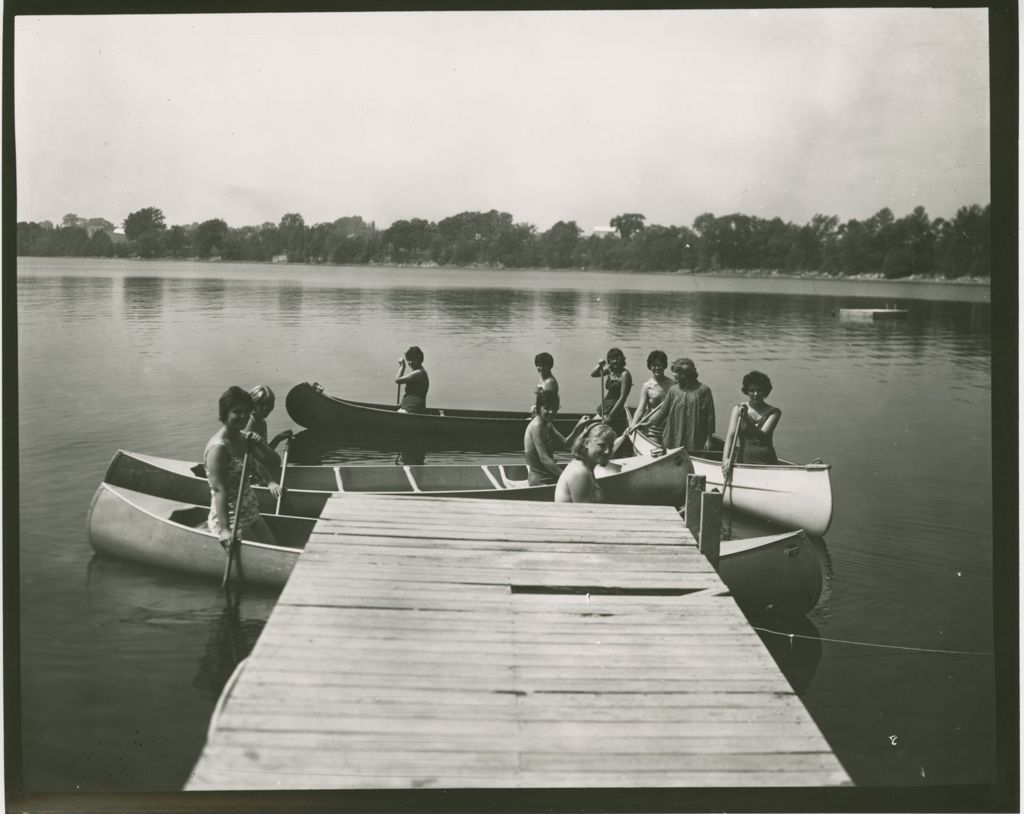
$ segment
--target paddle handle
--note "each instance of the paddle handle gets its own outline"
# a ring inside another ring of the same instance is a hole
[[[736,463],[734,459],[735,453],[738,446],[743,419],[746,409],[746,405],[740,405],[735,431],[731,440],[730,449],[723,451],[729,463],[729,468],[724,477],[723,492],[731,487],[733,471]]]
[[[602,419],[606,417],[604,408],[605,390],[605,368],[602,360],[600,367],[599,390],[599,414],[601,415]]]
[[[232,522],[224,574],[222,581],[222,587],[227,587],[231,578],[232,564],[235,558],[236,548],[239,561],[239,571],[241,571],[240,536],[238,526],[238,522],[240,515],[240,508],[247,475],[249,457],[248,443],[246,439],[246,451],[243,457],[239,485]]]
[[[284,489],[288,456],[290,449],[290,439],[286,438],[284,455],[282,456],[281,471],[281,476],[279,482],[280,491],[279,492],[275,509],[275,514],[278,515],[281,513],[281,508],[284,495]]]

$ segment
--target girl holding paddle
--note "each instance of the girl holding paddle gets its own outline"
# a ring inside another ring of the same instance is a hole
[[[754,370],[743,376],[741,391],[748,396],[747,401],[733,408],[724,447],[727,452],[723,458],[722,471],[727,476],[735,463],[775,465],[778,461],[773,442],[773,435],[781,416],[781,410],[768,404],[765,400],[772,390],[771,382],[767,374]]]
[[[429,376],[423,367],[424,355],[419,346],[411,346],[406,351],[403,358],[399,360],[399,371],[395,381],[399,386],[405,384],[405,392],[400,401],[397,412],[404,413],[422,413],[426,411],[426,398],[429,388]],[[406,373],[407,363],[411,372]]]
[[[207,524],[225,548],[230,544],[233,529],[232,518],[236,516],[239,536],[243,533],[255,541],[272,544],[276,543],[273,533],[260,515],[257,500],[247,479],[242,477],[250,456],[273,472],[280,466],[280,457],[257,434],[246,429],[252,413],[253,405],[252,397],[240,387],[232,386],[219,398],[219,419],[223,426],[208,441],[204,453],[207,478],[211,488],[211,507]]]
[[[632,387],[632,375],[626,368],[626,359],[622,350],[614,346],[606,353],[606,359],[599,360],[591,373],[591,377],[602,377],[602,401],[598,411],[603,421],[619,434],[625,431],[628,421],[624,405]]]

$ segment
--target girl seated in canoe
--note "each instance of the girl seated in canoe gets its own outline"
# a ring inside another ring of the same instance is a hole
[[[564,469],[558,479],[554,498],[555,502],[580,503],[603,503],[603,495],[593,471],[598,464],[603,467],[616,466],[609,463],[616,436],[615,431],[603,421],[589,424],[576,441],[573,448],[573,459]]]
[[[588,416],[582,416],[568,437],[564,437],[553,424],[561,402],[556,391],[540,390],[536,396],[533,419],[529,422],[524,437],[525,456],[529,471],[529,486],[555,484],[562,472],[555,459],[554,452],[559,449],[569,449],[588,420]]]
[[[664,374],[668,366],[667,354],[659,349],[650,352],[647,358],[647,366],[653,376],[641,385],[639,402],[629,429],[635,429],[649,413],[653,412],[662,402],[668,389],[673,384],[673,380]],[[661,438],[662,425],[660,424],[647,426],[647,434],[652,440],[660,442]]]
[[[253,405],[251,396],[240,387],[232,386],[219,398],[219,419],[223,426],[209,440],[204,451],[204,461],[211,490],[211,507],[207,523],[224,547],[229,543],[237,505],[239,535],[255,541],[272,544],[276,543],[272,531],[260,515],[256,497],[247,478],[243,481],[242,477],[243,464],[246,456],[276,473],[280,465],[280,457],[256,433],[246,429],[251,416]]]
[[[781,410],[768,404],[765,400],[772,390],[771,381],[766,374],[755,370],[743,376],[741,391],[748,396],[747,401],[736,406],[732,409],[728,431],[725,438],[722,471],[727,477],[734,463],[771,465],[779,463],[773,444],[773,435],[781,416]]]
[[[619,434],[626,430],[628,422],[624,406],[632,386],[632,375],[626,368],[626,358],[619,348],[613,347],[606,353],[606,359],[599,360],[591,373],[591,377],[602,377],[607,375],[603,392],[603,398],[598,410],[603,421]]]
[[[253,411],[248,425],[246,429],[256,433],[265,441],[269,436],[267,418],[274,408],[276,399],[272,389],[267,385],[258,385],[250,390],[249,394],[253,401]],[[284,439],[290,439],[294,436],[292,430],[284,430],[276,435],[273,439],[269,441],[269,446],[275,450]]]
[[[394,382],[400,385],[405,385],[405,392],[401,399],[397,412],[404,413],[422,413],[426,411],[426,398],[429,387],[429,378],[427,372],[422,366],[424,359],[424,354],[418,346],[411,346],[405,353],[404,358],[399,360],[399,373]],[[407,363],[411,371],[406,373]]]
[[[267,385],[258,385],[250,390],[249,394],[253,402],[252,414],[245,429],[256,434],[265,441],[268,436],[267,416],[273,411],[275,404],[275,396],[271,388]],[[278,482],[276,473],[257,462],[250,464],[251,478],[255,482],[268,487],[272,495],[276,498],[280,497],[281,488]],[[291,430],[285,430],[275,436],[269,443],[270,448],[274,449],[286,438],[290,439],[293,434]]]

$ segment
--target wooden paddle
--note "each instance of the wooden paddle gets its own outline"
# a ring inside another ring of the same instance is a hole
[[[612,447],[612,455],[614,456],[625,440],[631,433],[637,431],[629,429],[630,425],[635,423],[637,425],[650,415],[650,410],[646,411],[637,422],[631,422],[631,408],[624,405],[624,409],[627,421],[627,429],[617,438]]]
[[[401,400],[401,382],[396,385],[397,390],[396,395],[396,405],[400,406]],[[398,376],[402,376],[403,366],[403,360],[399,360],[399,365]]]
[[[602,419],[606,417],[604,414],[605,384],[605,370],[604,359],[600,366],[599,393],[598,411]]]
[[[281,474],[279,482],[280,492],[276,503],[275,514],[279,515],[281,512],[281,508],[284,495],[284,487],[288,455],[290,450],[290,437],[284,438],[285,450],[282,457],[281,470]]]
[[[239,580],[243,579],[241,553],[240,547],[241,541],[238,525],[242,497],[246,479],[249,459],[248,444],[246,439],[246,451],[243,458],[239,486],[231,529],[231,534],[227,551],[227,558],[222,583],[222,587],[226,588],[230,581],[233,562],[236,556],[238,560]]]
[[[729,467],[724,476],[723,483],[723,498],[732,487],[733,474],[736,463],[735,456],[739,443],[740,431],[745,413],[747,409],[745,404],[739,406],[740,412],[738,418],[736,430],[732,439],[732,443],[729,450],[723,452],[729,461]],[[732,515],[731,512],[728,526],[726,530],[726,535],[731,537],[732,531]]]

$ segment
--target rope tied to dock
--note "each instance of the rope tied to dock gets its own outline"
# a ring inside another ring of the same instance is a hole
[[[856,641],[781,632],[757,626],[752,626],[754,630],[761,632],[789,638],[791,645],[794,638],[799,638],[814,641],[823,641],[853,645],[908,651],[953,655],[961,655],[994,656],[995,652],[983,651],[968,651],[925,648]]]

